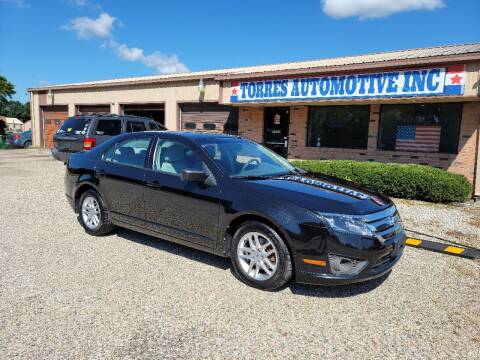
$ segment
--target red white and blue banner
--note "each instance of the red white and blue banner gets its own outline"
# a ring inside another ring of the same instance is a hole
[[[330,99],[392,98],[401,97],[450,96],[463,95],[465,83],[465,64],[444,67],[397,71],[378,73],[326,76],[267,80],[244,82],[232,82],[230,101],[234,103],[257,102],[306,101]]]

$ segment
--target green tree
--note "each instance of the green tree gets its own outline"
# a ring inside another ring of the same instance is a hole
[[[3,103],[7,102],[7,99],[10,98],[16,93],[14,85],[7,80],[4,76],[0,75],[0,102]]]
[[[8,101],[0,105],[0,115],[17,118],[23,122],[30,119],[30,102],[22,103],[18,101]]]

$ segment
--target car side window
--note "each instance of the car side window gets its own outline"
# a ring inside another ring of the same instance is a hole
[[[118,143],[114,146],[109,149],[104,155],[104,160],[116,163],[133,166],[140,167],[144,167],[145,162],[147,155],[147,150],[149,146],[151,138],[140,138],[128,139],[122,142]]]
[[[151,130],[160,130],[160,126],[155,122],[149,122],[149,126]]]
[[[101,119],[97,121],[96,135],[98,135],[113,136],[118,135],[121,133],[121,121],[116,119]]]
[[[208,168],[190,146],[177,141],[160,139],[157,144],[154,157],[153,170],[179,176],[183,170],[195,170],[208,172]]]
[[[147,131],[146,126],[144,122],[132,121],[127,121],[127,132],[136,132]]]

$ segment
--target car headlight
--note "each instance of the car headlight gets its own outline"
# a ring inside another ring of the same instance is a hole
[[[354,216],[345,215],[337,214],[319,214],[322,219],[325,223],[333,232],[338,233],[342,233],[352,235],[357,235],[371,237],[375,237],[376,228],[364,222],[361,218]]]

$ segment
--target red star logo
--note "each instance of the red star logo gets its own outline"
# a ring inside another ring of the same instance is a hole
[[[237,95],[238,89],[234,88],[232,88],[232,95]]]
[[[462,79],[463,78],[457,75],[459,74],[455,74],[455,76],[451,77],[451,80],[452,84],[460,84],[460,82]]]

